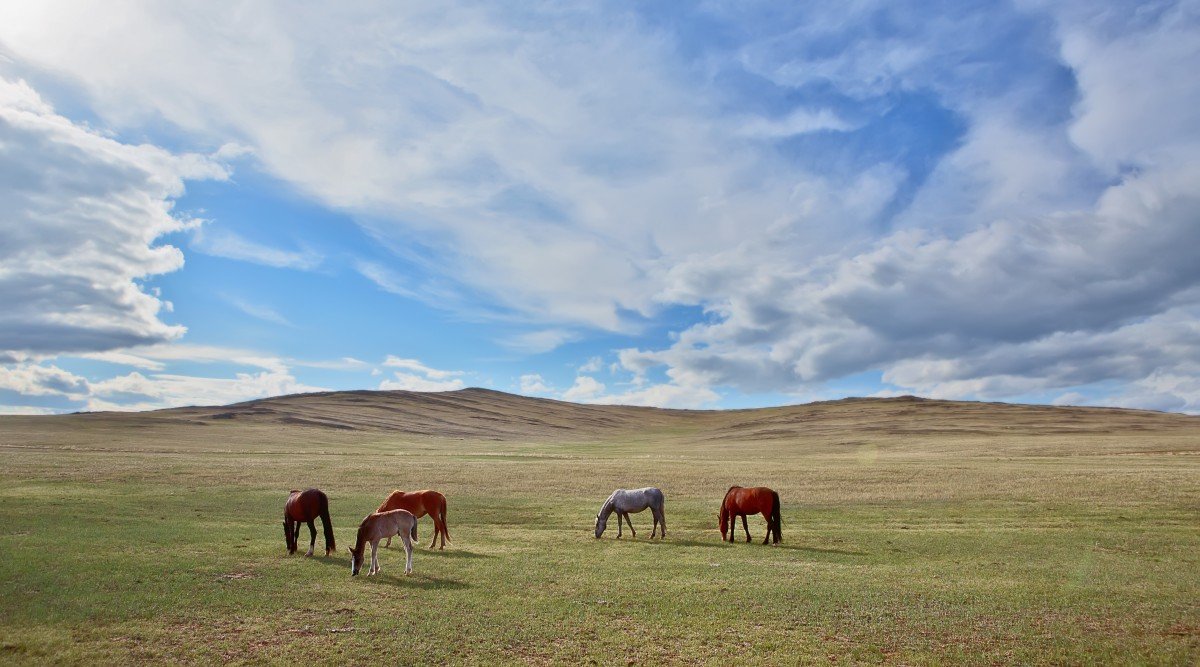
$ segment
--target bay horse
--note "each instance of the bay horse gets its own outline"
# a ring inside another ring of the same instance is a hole
[[[406,556],[405,576],[412,574],[412,563],[413,541],[417,539],[417,518],[407,510],[399,509],[373,513],[364,518],[359,527],[354,548],[348,548],[351,555],[351,576],[357,576],[364,561],[364,550],[367,543],[371,545],[371,562],[367,576],[377,574],[380,570],[377,555],[379,541],[385,537],[390,538],[396,535],[401,537]]]
[[[305,555],[312,556],[315,548],[316,534],[315,520],[318,516],[322,520],[327,557],[336,550],[334,534],[329,511],[329,502],[325,493],[313,487],[302,492],[295,489],[291,490],[284,509],[283,525],[288,554],[296,554],[301,523],[307,523],[311,534],[310,548]]]
[[[632,490],[616,489],[604,503],[596,517],[595,536],[598,540],[605,531],[608,518],[615,511],[618,516],[618,538],[622,537],[620,520],[625,519],[636,539],[636,533],[629,518],[629,513],[638,513],[649,507],[653,515],[653,527],[651,536],[652,540],[657,530],[661,529],[660,539],[665,537],[664,494],[660,489],[653,487]]]
[[[767,522],[767,534],[763,542],[765,546],[774,534],[774,543],[778,544],[781,539],[781,507],[778,493],[766,487],[744,488],[736,485],[729,488],[723,500],[719,513],[720,530],[724,542],[728,532],[728,541],[733,542],[736,529],[736,517],[741,516],[747,543],[751,540],[746,517],[750,514],[762,514]]]
[[[449,536],[446,522],[447,502],[445,496],[437,491],[429,490],[424,490],[409,492],[393,490],[376,511],[381,512],[397,509],[404,509],[409,511],[418,519],[427,514],[433,518],[435,529],[433,539],[428,547],[432,549],[441,535],[441,542],[440,548],[443,549]],[[385,548],[390,547],[392,537],[388,537]]]

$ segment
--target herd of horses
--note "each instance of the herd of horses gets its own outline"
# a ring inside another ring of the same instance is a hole
[[[440,542],[442,550],[449,536],[446,520],[447,503],[444,494],[430,490],[407,492],[396,490],[389,494],[379,508],[364,518],[359,526],[354,547],[350,549],[352,575],[357,575],[363,566],[366,544],[371,546],[371,560],[367,575],[374,575],[380,571],[377,555],[379,542],[386,539],[385,548],[390,547],[392,538],[399,535],[406,555],[405,575],[411,574],[413,544],[418,538],[417,525],[420,518],[429,514],[434,523],[434,534],[430,549]],[[781,542],[781,507],[778,493],[769,488],[732,486],[727,491],[720,506],[718,517],[722,540],[736,541],[736,518],[741,517],[746,543],[751,541],[747,520],[748,515],[762,514],[767,523],[767,532],[762,544]],[[315,519],[322,521],[327,557],[336,550],[327,494],[318,489],[311,488],[304,491],[292,490],[285,504],[283,524],[288,554],[297,552],[301,524],[306,523],[310,531],[310,545],[305,556],[313,556],[317,535]],[[595,518],[594,536],[598,539],[605,533],[608,520],[613,513],[617,514],[618,538],[622,537],[622,520],[635,538],[637,534],[628,515],[650,509],[653,516],[652,538],[665,539],[665,496],[659,488],[647,487],[633,490],[617,489],[605,500]]]

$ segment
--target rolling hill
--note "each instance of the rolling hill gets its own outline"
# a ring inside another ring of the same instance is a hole
[[[1130,409],[1049,406],[934,400],[908,396],[891,398],[853,398],[780,407],[731,410],[679,410],[626,406],[589,405],[515,395],[479,387],[439,393],[400,391],[345,391],[288,395],[217,407],[188,407],[137,413],[104,412],[54,416],[0,418],[26,424],[125,427],[228,424],[289,426],[343,431],[396,432],[419,436],[492,440],[570,440],[645,431],[678,431],[703,440],[764,441],[849,434],[902,437],[1146,433],[1200,430],[1200,417]]]

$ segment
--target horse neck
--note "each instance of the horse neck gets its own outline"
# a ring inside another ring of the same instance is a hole
[[[600,519],[606,519],[616,508],[615,494],[609,497],[602,506],[599,513]]]
[[[372,524],[370,516],[361,523],[356,536],[356,541],[354,551],[357,553],[361,552],[364,548],[367,541],[369,541],[372,530]]]

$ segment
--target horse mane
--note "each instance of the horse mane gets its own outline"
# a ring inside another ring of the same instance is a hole
[[[359,527],[356,536],[356,541],[354,549],[354,552],[357,553],[363,550],[366,542],[366,530],[371,519],[374,514],[371,514],[364,518]]]
[[[722,505],[724,505],[724,501],[728,498],[728,496],[734,489],[739,488],[741,488],[737,485],[733,485],[728,488],[726,493],[723,497]]]

